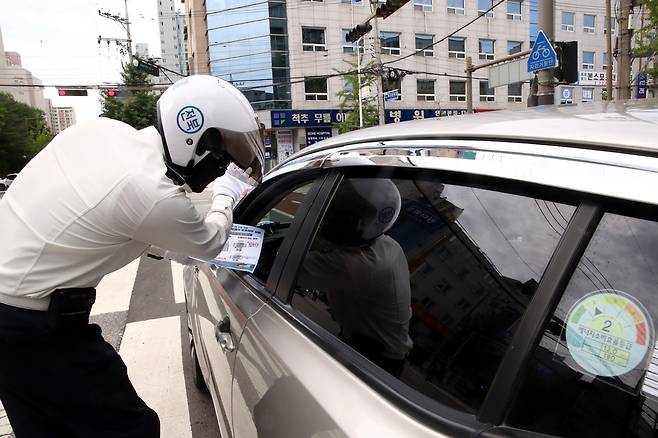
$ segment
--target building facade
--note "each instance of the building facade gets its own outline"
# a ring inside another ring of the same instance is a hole
[[[1,29],[0,32],[0,92],[9,93],[16,101],[24,103],[32,107],[42,110],[48,120],[48,107],[43,92],[42,83],[38,78],[34,77],[30,71],[22,67],[21,57],[19,53],[4,50]]]
[[[185,23],[183,29],[183,37],[187,52],[187,66],[189,74],[210,74],[208,51],[209,52],[206,0],[184,0],[185,6]]]
[[[158,64],[172,72],[161,73],[156,83],[166,83],[173,82],[188,74],[187,49],[184,37],[185,20],[183,15],[177,12],[174,0],[158,0],[158,15],[160,35],[161,55]]]
[[[74,108],[70,107],[50,107],[50,116],[52,128],[52,133],[56,135],[57,134],[76,123],[76,117]]]
[[[357,43],[349,43],[346,38],[348,31],[368,19],[376,5],[366,0],[272,0],[268,2],[207,0],[205,13],[208,42],[208,63],[210,73],[232,83],[243,91],[268,129],[268,154],[274,158],[282,158],[312,143],[337,134],[337,125],[346,115],[339,110],[340,100],[338,93],[347,86],[342,72],[353,71],[359,60],[361,65],[381,61],[386,69],[381,91],[373,86],[363,90],[364,98],[369,96],[384,106],[385,123],[392,123],[413,119],[460,114],[466,111],[466,58],[471,57],[474,66],[531,48],[538,32],[538,0],[508,0],[489,10],[499,2],[492,0],[412,0],[386,19],[377,19],[378,35],[374,28]],[[605,70],[605,19],[603,3],[599,0],[584,0],[578,3],[556,2],[554,32],[556,41],[579,40],[579,66],[581,83],[555,87],[556,105],[601,100],[606,81],[600,77]],[[473,105],[476,111],[525,108],[530,90],[528,81],[489,87],[487,68],[482,68],[473,74]],[[202,17],[194,15],[193,1],[186,0],[188,36],[192,25],[199,26]],[[382,98],[382,91],[387,94],[386,103]]]

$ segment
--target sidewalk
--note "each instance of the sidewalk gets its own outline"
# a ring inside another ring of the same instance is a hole
[[[4,408],[0,402],[0,438],[14,438],[10,424]]]

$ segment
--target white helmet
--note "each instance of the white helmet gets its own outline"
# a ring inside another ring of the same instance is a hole
[[[166,90],[159,99],[157,106],[158,128],[163,141],[168,176],[178,184],[187,184],[194,192],[200,192],[213,180],[224,173],[227,165],[232,161],[244,170],[251,167],[252,171],[251,177],[258,181],[262,177],[264,157],[264,148],[260,125],[250,104],[241,92],[224,80],[206,75],[194,75],[179,80]]]
[[[323,221],[323,226],[321,233],[329,240],[338,243],[365,244],[375,239],[390,229],[396,221],[401,209],[401,196],[396,186],[390,179],[374,178],[370,179],[362,178],[344,179],[336,192]]]

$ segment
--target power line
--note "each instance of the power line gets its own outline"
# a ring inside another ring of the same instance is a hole
[[[407,55],[402,56],[396,59],[382,63],[382,65],[386,65],[394,63],[410,57],[415,55],[417,51],[424,50],[428,49],[444,41],[453,36],[473,23],[486,15],[487,13],[492,11],[506,0],[499,0],[497,4],[492,5],[487,11],[479,12],[479,15],[454,31],[435,42],[433,42],[429,45],[420,49],[417,49],[413,52]]]

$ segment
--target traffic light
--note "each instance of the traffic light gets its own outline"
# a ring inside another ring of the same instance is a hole
[[[384,19],[386,18],[396,11],[405,4],[411,0],[387,0],[385,4],[378,6],[375,13],[376,16]]]
[[[345,39],[350,42],[354,42],[372,30],[372,26],[367,22],[365,23],[359,24],[349,31]]]
[[[160,72],[158,65],[151,62],[145,61],[136,57],[135,57],[133,61],[133,65],[139,70],[153,76],[159,76]]]
[[[554,71],[554,76],[558,81],[559,83],[566,84],[575,83],[579,81],[578,62],[578,41],[566,41],[564,42],[554,42],[553,44],[557,55],[558,63],[558,67]]]
[[[80,89],[62,88],[58,88],[58,95],[61,96],[88,96],[88,93],[86,89]]]
[[[107,95],[110,97],[114,97],[118,94],[117,93],[115,89],[111,89],[107,90]]]

